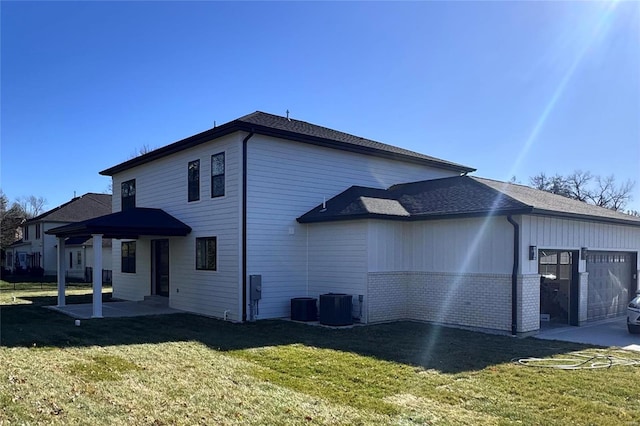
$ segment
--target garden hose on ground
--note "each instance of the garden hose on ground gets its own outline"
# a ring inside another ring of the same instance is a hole
[[[511,361],[517,364],[529,367],[548,368],[567,370],[589,369],[610,368],[614,366],[633,366],[640,367],[640,359],[636,358],[624,358],[610,354],[581,352],[570,353],[571,357],[563,358],[556,358],[552,357],[546,358],[527,357],[521,358],[514,358]]]

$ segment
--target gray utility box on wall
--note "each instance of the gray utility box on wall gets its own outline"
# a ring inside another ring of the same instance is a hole
[[[320,300],[320,323],[324,325],[338,326],[351,325],[353,324],[352,311],[352,295],[344,294],[328,293],[319,296]]]

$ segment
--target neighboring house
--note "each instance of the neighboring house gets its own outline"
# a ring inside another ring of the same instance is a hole
[[[136,301],[150,295],[166,296],[172,308],[237,321],[289,317],[291,299],[333,292],[354,294],[354,313],[362,323],[410,319],[522,333],[536,331],[547,317],[577,324],[595,318],[618,315],[637,284],[640,219],[521,186],[467,176],[475,169],[304,122],[257,112],[135,158],[100,172],[113,178],[113,214],[50,230],[60,240],[69,237],[119,238],[113,245],[113,297]],[[252,291],[252,277],[260,276],[261,291]]]
[[[68,202],[28,220],[23,224],[22,231],[23,239],[8,247],[6,257],[6,266],[12,273],[39,269],[45,276],[56,276],[58,262],[56,250],[56,238],[46,233],[50,229],[111,213],[111,194],[88,193],[82,196],[74,198]],[[86,267],[92,267],[92,248],[90,239],[88,243],[84,241],[77,246],[70,246],[65,255],[68,276],[75,278],[84,279]],[[106,269],[110,269],[110,260],[102,266]]]

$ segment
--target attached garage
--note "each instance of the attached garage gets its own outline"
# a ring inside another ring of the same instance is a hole
[[[364,296],[364,323],[408,319],[486,329],[509,331],[513,334],[535,333],[543,325],[553,323],[579,326],[589,321],[622,315],[638,286],[640,239],[640,218],[631,216],[519,185],[466,176],[395,185],[387,189],[352,187],[298,218],[299,223],[308,223],[308,245],[311,256],[308,280],[311,288],[326,288],[326,271],[336,272],[331,283],[340,283],[341,287],[330,291],[343,291]],[[344,247],[345,253],[337,254]]]
[[[595,320],[624,315],[626,311],[627,305],[637,290],[636,265],[637,261],[635,253],[626,252],[599,251],[589,253],[587,257],[586,270],[588,277],[587,320]]]

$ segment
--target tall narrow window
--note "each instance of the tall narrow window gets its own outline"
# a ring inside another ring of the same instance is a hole
[[[188,163],[188,202],[200,200],[200,160],[195,160]]]
[[[72,269],[73,267],[73,254],[71,251],[69,254],[69,268]]]
[[[27,225],[26,224],[23,228],[23,238],[25,241],[29,240],[29,226]]]
[[[41,237],[41,230],[40,225],[39,223],[35,225],[35,239],[40,239]]]
[[[121,210],[124,211],[136,207],[136,183],[134,179],[121,183]]]
[[[220,153],[211,156],[211,198],[225,196],[225,153]]]
[[[121,249],[121,271],[124,273],[136,273],[136,244],[135,240],[130,242],[122,242]]]
[[[196,238],[196,270],[217,270],[217,237],[207,237],[205,238]]]

